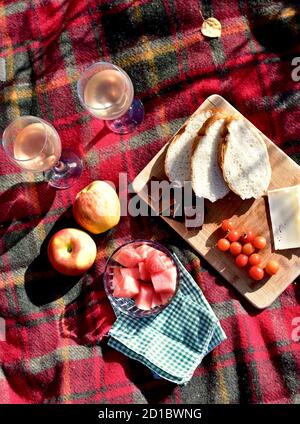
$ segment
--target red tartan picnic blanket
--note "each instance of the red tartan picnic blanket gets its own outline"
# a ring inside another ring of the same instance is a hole
[[[77,192],[94,179],[109,180],[117,184],[119,172],[126,172],[130,182],[136,176],[186,119],[211,93],[221,94],[297,162],[300,163],[299,126],[300,118],[300,83],[292,79],[292,72],[297,75],[293,58],[300,56],[299,13],[296,2],[245,1],[121,0],[44,0],[28,1],[0,0],[0,57],[5,67],[5,81],[0,82],[0,125],[2,131],[14,117],[27,114],[39,116],[52,123],[60,134],[63,144],[83,156],[85,168],[82,176],[71,189],[60,191],[51,190],[43,181],[42,175],[22,172],[7,160],[1,149],[0,159],[0,324],[5,323],[6,341],[0,341],[0,403],[299,403],[300,346],[299,341],[299,281],[293,284],[265,311],[254,310],[228,283],[220,280],[218,274],[203,261],[169,228],[159,218],[123,217],[116,228],[106,234],[97,236],[98,256],[94,267],[80,279],[65,279],[50,268],[45,252],[50,236],[60,228],[74,226],[70,208]],[[135,238],[157,239],[172,246],[200,286],[221,322],[228,339],[204,359],[187,386],[178,386],[153,378],[149,370],[107,346],[105,335],[113,322],[114,316],[103,290],[102,276],[106,258],[119,244]],[[145,104],[145,121],[135,133],[124,136],[112,134],[101,121],[91,117],[80,105],[75,91],[79,73],[90,64],[100,60],[111,61],[125,69],[133,80],[136,92]],[[221,39],[204,39],[199,30],[202,23],[199,8],[205,17],[214,16],[222,22],[223,30]]]

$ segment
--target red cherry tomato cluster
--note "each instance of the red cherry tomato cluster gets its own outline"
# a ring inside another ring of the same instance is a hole
[[[266,239],[262,236],[255,236],[252,231],[239,232],[234,226],[232,221],[228,219],[222,221],[221,228],[226,233],[224,237],[219,239],[217,243],[217,248],[223,252],[228,251],[235,257],[235,262],[238,267],[242,268],[249,264],[248,274],[254,281],[259,281],[264,278],[265,272],[270,276],[276,274],[279,268],[278,262],[274,260],[269,261],[264,269],[261,266],[262,257],[257,251],[264,249],[266,245]]]

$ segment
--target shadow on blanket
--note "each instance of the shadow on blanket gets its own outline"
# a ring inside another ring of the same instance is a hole
[[[13,186],[0,195],[1,212],[0,221],[0,256],[12,248],[23,238],[38,225],[49,210],[54,200],[56,191],[45,182],[37,182],[35,183],[23,182],[13,185]],[[16,230],[14,227],[17,225]]]
[[[128,358],[121,353],[113,349],[104,342],[102,345],[102,352],[104,361],[109,365],[110,364],[118,363],[123,369],[128,379],[139,388],[141,394],[146,400],[148,404],[157,404],[162,402],[172,394],[177,385],[166,380],[162,379],[155,379],[150,370],[138,362]]]
[[[25,282],[25,290],[30,301],[37,306],[45,305],[58,299],[65,295],[70,289],[80,282],[81,276],[72,277],[64,276],[53,269],[48,260],[47,255],[47,247],[51,238],[55,233],[63,228],[69,227],[76,228],[78,227],[73,219],[70,207],[59,219],[55,224],[41,245],[40,253],[31,263],[26,270],[24,278]]]

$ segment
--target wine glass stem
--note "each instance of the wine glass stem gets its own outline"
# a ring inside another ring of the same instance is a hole
[[[46,180],[52,186],[59,189],[65,189],[70,187],[77,182],[82,172],[83,167],[82,160],[76,154],[69,150],[63,150],[60,159],[55,163],[53,167],[45,171],[44,174]]]
[[[60,172],[64,171],[65,167],[65,165],[62,161],[58,161],[54,166],[54,168],[56,172]]]

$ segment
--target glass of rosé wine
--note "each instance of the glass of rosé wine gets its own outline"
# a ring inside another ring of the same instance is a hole
[[[76,154],[68,150],[62,151],[61,140],[55,128],[49,123],[40,118],[32,116],[21,116],[12,121],[5,130],[2,137],[2,143],[4,150],[9,158],[17,165],[24,170],[34,172],[44,172],[45,179],[52,186],[56,188],[63,189],[68,188],[75,183],[81,174],[83,166],[82,161]]]
[[[85,70],[80,77],[77,84],[77,90],[80,101],[83,107],[94,116],[105,121],[110,130],[115,133],[124,134],[134,131],[144,118],[144,107],[142,103],[139,99],[134,97],[134,90],[132,82],[127,73],[116,65],[106,62],[99,62],[92,65]]]

